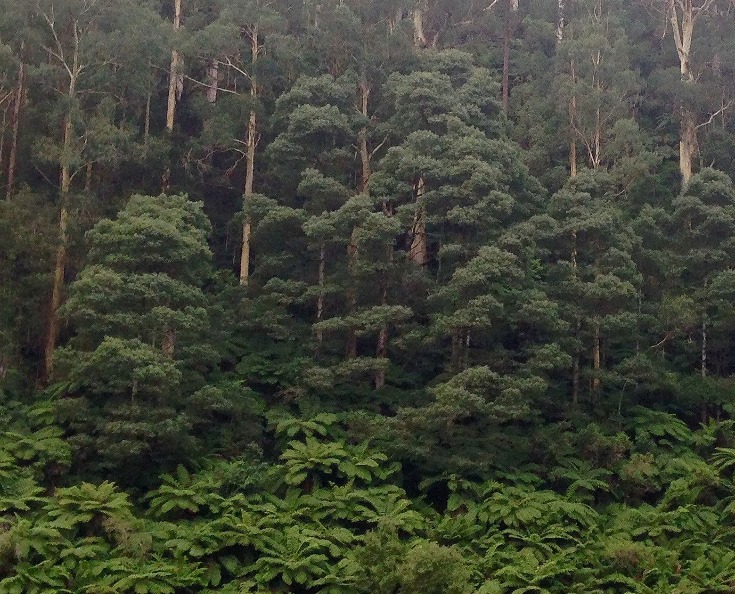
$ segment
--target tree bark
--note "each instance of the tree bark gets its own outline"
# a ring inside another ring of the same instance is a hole
[[[169,135],[173,132],[175,120],[177,101],[180,97],[183,86],[183,59],[180,53],[177,49],[173,49],[171,55],[166,122],[166,129]],[[182,0],[174,0],[175,4],[175,11],[173,23],[173,29],[176,33],[181,29]],[[169,164],[165,169],[161,180],[162,192],[167,193],[170,187],[171,165]]]
[[[248,211],[253,195],[255,151],[257,144],[257,115],[254,109],[250,111],[248,125],[246,144],[246,160],[245,183],[243,201],[245,215],[243,226],[240,268],[240,283],[243,287],[249,284],[251,252],[252,217]],[[259,52],[258,37],[258,29],[256,25],[251,32],[251,62],[253,69],[250,75],[251,81],[250,95],[254,103],[257,99],[258,91],[254,68],[257,61]]]
[[[60,190],[60,210],[58,243],[56,253],[53,277],[52,294],[49,315],[48,332],[44,352],[44,377],[48,378],[53,370],[53,359],[59,332],[58,310],[62,302],[64,281],[66,267],[68,238],[68,197],[71,186],[71,175],[70,168],[66,159],[62,157]],[[72,129],[71,114],[68,113],[65,118],[63,137],[63,155],[67,155],[71,145]],[[70,98],[74,96],[75,79],[71,81],[69,94]]]
[[[424,20],[425,14],[428,8],[426,0],[417,0],[416,4],[413,11],[413,32],[414,44],[416,48],[424,48],[428,45],[424,27]]]
[[[207,68],[207,89],[206,93],[207,101],[211,104],[216,103],[218,94],[219,72],[219,61],[216,59],[211,59]]]
[[[385,323],[380,329],[377,343],[376,354],[378,359],[387,359],[388,335],[388,327]],[[382,388],[385,384],[385,370],[381,368],[376,370],[374,380],[376,390]],[[381,305],[387,305],[388,299],[388,280],[386,274],[383,279],[381,294]],[[388,263],[392,262],[392,248],[388,247]]]
[[[509,101],[510,83],[509,79],[510,71],[510,51],[511,39],[516,27],[517,12],[519,7],[518,0],[508,0],[508,4],[506,10],[504,25],[503,46],[503,62],[502,85],[502,102],[503,112],[507,115],[509,108]]]
[[[325,299],[324,288],[325,284],[326,254],[324,245],[322,242],[319,249],[318,282],[319,289],[317,299],[317,322],[320,322],[323,318]],[[323,341],[323,333],[321,329],[317,329],[317,341],[320,345]]]
[[[564,37],[565,19],[565,0],[558,0],[557,7],[557,26],[556,33],[557,45],[562,42]]]
[[[69,104],[64,120],[62,136],[62,148],[60,160],[60,182],[59,233],[53,275],[52,293],[48,321],[48,330],[44,350],[44,361],[43,378],[49,378],[53,368],[53,359],[59,332],[58,309],[62,302],[67,255],[69,214],[68,209],[68,200],[71,187],[72,175],[68,157],[72,147],[73,125],[71,110],[71,105],[76,98],[77,90],[77,81],[82,69],[79,60],[79,46],[80,42],[78,25],[75,21],[73,28],[74,42],[72,60],[72,64],[64,64],[69,74],[69,82],[66,96]]]
[[[23,59],[24,47],[24,41],[21,45],[17,87],[13,103],[13,108],[11,124],[12,128],[12,132],[11,143],[8,166],[8,173],[6,195],[7,200],[11,198],[14,188],[15,177],[17,162],[17,153],[21,107],[24,99],[25,89],[25,67]]]
[[[166,128],[169,133],[173,131],[175,120],[177,101],[179,94],[180,82],[183,75],[182,69],[183,61],[181,55],[177,49],[173,49],[171,55],[168,95],[166,124]],[[181,27],[182,5],[182,0],[174,0],[175,12],[173,22],[173,31],[178,32]]]
[[[362,128],[358,135],[358,146],[360,155],[361,167],[360,180],[358,189],[360,193],[366,192],[371,174],[371,156],[368,147],[368,128]],[[371,89],[366,80],[362,79],[359,85],[359,104],[361,115],[368,117],[368,108]],[[353,277],[358,255],[356,240],[356,229],[354,229],[347,248],[349,275]],[[357,336],[354,328],[349,328],[347,333],[346,350],[346,359],[357,358]],[[347,307],[349,312],[355,311],[357,300],[354,283],[350,283],[347,295]]]
[[[169,328],[165,330],[162,343],[162,350],[163,354],[172,359],[175,351],[176,341],[176,330]]]
[[[426,211],[424,202],[425,188],[425,183],[423,177],[419,177],[415,185],[416,207],[413,224],[411,242],[409,252],[409,259],[418,266],[425,266],[428,260],[427,249],[426,216]]]
[[[594,325],[593,348],[592,359],[593,357],[593,371],[594,373],[592,383],[592,391],[595,398],[599,398],[601,387],[601,381],[599,377],[599,373],[601,369],[601,347],[600,322],[598,318],[595,318]]]
[[[667,10],[669,17],[680,66],[681,81],[687,84],[695,84],[695,79],[690,67],[691,51],[694,29],[697,20],[714,5],[714,0],[703,0],[699,5],[695,5],[693,0],[667,0]],[[697,149],[697,134],[696,115],[688,108],[683,103],[680,107],[681,122],[680,127],[679,160],[681,177],[684,184],[688,182],[693,173],[693,164]]]

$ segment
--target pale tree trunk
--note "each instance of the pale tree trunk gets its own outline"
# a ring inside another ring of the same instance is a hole
[[[317,313],[316,317],[318,322],[322,321],[324,312],[325,296],[324,290],[325,282],[326,256],[324,243],[321,243],[319,247],[318,283],[319,289],[317,299]],[[317,331],[317,341],[320,346],[323,341],[323,332],[320,327]]]
[[[417,0],[416,4],[413,11],[413,38],[415,47],[420,48],[425,48],[428,44],[424,26],[424,21],[425,15],[428,10],[428,5],[427,0]]]
[[[44,348],[44,364],[43,377],[48,378],[53,370],[53,359],[59,332],[58,310],[62,302],[67,257],[69,212],[68,200],[71,187],[72,175],[69,162],[69,154],[72,148],[73,126],[71,111],[71,105],[76,98],[78,78],[83,69],[79,61],[79,25],[75,22],[73,26],[73,36],[74,42],[71,64],[64,64],[69,75],[69,81],[66,97],[69,104],[64,120],[62,135],[62,147],[60,162],[60,180],[59,233],[53,275],[52,294],[49,310],[48,331]],[[49,25],[53,32],[53,21],[47,19]]]
[[[592,383],[592,391],[595,398],[599,398],[601,387],[601,381],[599,377],[599,374],[601,370],[601,346],[600,323],[599,318],[595,317],[594,324],[593,347],[593,371],[594,373]]]
[[[557,24],[556,33],[557,45],[563,41],[565,24],[565,0],[558,0],[557,7]]]
[[[362,128],[358,135],[358,147],[360,155],[361,169],[359,188],[360,193],[366,192],[371,173],[371,156],[368,147],[368,128]],[[368,116],[368,106],[371,89],[366,80],[362,79],[359,85],[359,106],[361,114],[366,117]],[[356,229],[354,229],[347,249],[348,255],[348,267],[351,278],[357,261],[358,253],[356,241]],[[349,328],[347,337],[346,350],[346,356],[348,359],[357,357],[357,336],[354,328]],[[357,300],[354,283],[350,283],[347,296],[347,307],[350,312],[355,311]]]
[[[14,188],[15,177],[17,162],[17,149],[18,145],[20,116],[25,93],[25,65],[23,59],[24,41],[21,45],[20,58],[17,87],[13,101],[13,108],[11,122],[12,131],[10,152],[9,156],[6,198],[11,199]]]
[[[206,94],[207,100],[210,104],[214,104],[217,100],[219,79],[219,61],[216,59],[212,59],[209,63],[207,69],[207,89]]]
[[[428,263],[427,246],[426,219],[426,210],[424,201],[425,189],[425,184],[423,176],[419,178],[415,185],[416,205],[412,230],[411,242],[409,252],[409,259],[415,264],[419,266],[424,266]]]
[[[255,152],[257,144],[257,114],[253,108],[249,115],[246,145],[246,160],[245,183],[243,201],[245,216],[243,223],[239,282],[243,286],[247,286],[249,282],[251,255],[252,219],[249,209],[253,194]],[[253,67],[250,77],[251,81],[250,95],[253,101],[257,100],[258,92],[255,74],[255,65],[257,61],[259,52],[258,37],[258,29],[255,25],[251,31],[251,63]]]
[[[71,174],[67,157],[62,157],[60,184],[60,210],[58,243],[56,253],[53,277],[52,294],[49,314],[48,331],[44,352],[44,377],[48,378],[52,372],[54,354],[59,331],[58,310],[62,302],[64,281],[66,267],[68,238],[68,197],[71,186]],[[63,155],[67,155],[70,149],[73,130],[72,125],[71,114],[66,114],[63,132]],[[74,79],[70,86],[69,97],[74,97]]]
[[[509,107],[510,77],[510,51],[511,39],[516,27],[518,8],[519,10],[519,0],[508,0],[504,24],[503,49],[502,97],[502,102],[503,112],[507,115]]]
[[[689,84],[695,84],[694,76],[691,70],[691,49],[695,24],[699,17],[713,6],[715,0],[702,0],[698,4],[691,0],[667,0],[666,8],[669,15],[671,27],[680,64],[680,74],[682,82]],[[680,109],[681,115],[679,153],[680,171],[683,183],[687,184],[693,173],[693,163],[697,148],[697,133],[696,116],[689,108],[682,104]]]
[[[183,58],[177,49],[173,49],[171,55],[166,122],[166,129],[169,135],[173,132],[175,121],[177,102],[180,96],[183,85]],[[182,5],[182,0],[175,0],[175,12],[173,22],[173,31],[178,32],[181,27]],[[162,176],[161,184],[163,193],[167,192],[170,186],[171,168],[170,163],[166,168]]]

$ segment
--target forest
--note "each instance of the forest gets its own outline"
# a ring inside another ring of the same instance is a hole
[[[731,0],[0,0],[0,594],[705,594],[735,593],[735,3]]]

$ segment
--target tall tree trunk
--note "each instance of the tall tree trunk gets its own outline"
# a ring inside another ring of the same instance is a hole
[[[389,328],[385,323],[380,329],[377,344],[376,353],[377,359],[387,359],[388,335]],[[381,299],[381,305],[388,305],[388,277],[386,272],[382,278]],[[385,384],[385,369],[376,369],[374,380],[376,390],[382,388]],[[393,260],[393,248],[391,246],[387,248],[387,258],[389,265]]]
[[[321,322],[323,318],[325,299],[324,287],[325,285],[326,253],[324,243],[321,243],[319,247],[318,283],[319,289],[317,299],[317,315],[316,313],[317,322]],[[323,333],[321,329],[317,329],[317,341],[320,346],[323,341]]]
[[[701,364],[700,371],[703,378],[707,376],[708,371],[707,366],[707,319],[704,313],[702,317],[701,330],[701,347],[700,360]]]
[[[503,112],[507,115],[509,107],[510,77],[510,53],[511,39],[516,27],[517,12],[519,7],[518,0],[508,0],[506,11],[504,24],[503,45],[503,61],[502,84],[502,102]]]
[[[572,399],[574,407],[578,404],[579,396],[580,372],[580,352],[575,344],[575,351],[573,355],[572,376]],[[572,234],[572,247],[571,254],[572,274],[576,279],[578,264],[577,231],[573,229]],[[575,322],[575,338],[578,342],[580,338],[581,328],[581,319],[578,315]]]
[[[558,0],[557,5],[557,23],[556,34],[557,44],[562,42],[564,37],[565,19],[565,0]]]
[[[592,360],[593,358],[593,370],[592,391],[595,398],[599,398],[601,387],[601,381],[599,377],[599,374],[601,370],[601,347],[600,324],[599,318],[595,317],[594,324],[593,347]]]
[[[679,155],[679,162],[681,175],[683,184],[687,184],[693,174],[693,165],[697,149],[697,137],[695,115],[688,109],[681,107],[681,113]]]
[[[207,68],[207,89],[206,94],[207,100],[210,104],[214,104],[217,100],[219,79],[219,61],[216,59],[211,59]]]
[[[420,48],[424,48],[428,45],[424,27],[424,21],[425,15],[428,9],[427,0],[416,0],[413,12],[413,38],[415,47]]]
[[[180,91],[183,85],[183,58],[177,49],[173,49],[171,55],[166,122],[166,129],[169,134],[173,132],[175,121],[177,102],[180,96]],[[182,0],[174,0],[174,6],[175,10],[173,22],[173,31],[178,32],[181,27],[182,5]],[[162,192],[165,193],[170,189],[171,165],[169,164],[164,171],[161,182],[162,188]]]
[[[248,286],[251,260],[251,248],[252,220],[249,209],[253,194],[255,152],[257,144],[257,115],[254,109],[250,111],[248,125],[246,144],[246,160],[245,183],[243,202],[245,217],[243,223],[240,268],[240,285]],[[250,95],[254,103],[257,99],[258,92],[255,74],[255,65],[257,61],[259,52],[258,37],[258,29],[255,25],[251,31],[251,63],[253,67],[250,77],[251,81]]]
[[[411,242],[409,252],[409,259],[417,265],[422,266],[426,265],[428,261],[426,224],[426,210],[424,201],[425,189],[425,184],[423,176],[419,178],[415,185],[416,207],[412,230]]]
[[[698,6],[691,0],[667,0],[667,10],[669,17],[680,66],[680,74],[682,82],[689,84],[695,84],[695,79],[691,69],[691,49],[695,24],[699,17],[710,9],[714,4],[714,0],[702,0]],[[682,182],[686,185],[693,173],[693,164],[697,149],[697,134],[696,115],[688,108],[683,103],[680,107],[681,122],[680,127],[679,159]]]
[[[147,96],[144,119],[144,146],[147,150],[150,136],[151,112],[152,94],[150,91]]]
[[[24,51],[24,41],[21,45],[17,86],[13,102],[13,109],[11,122],[12,130],[11,144],[9,157],[6,198],[11,199],[14,188],[15,177],[17,162],[17,153],[21,107],[24,99],[25,91],[25,78]]]
[[[360,181],[358,189],[361,193],[366,192],[371,173],[371,156],[368,147],[368,128],[362,128],[358,135],[358,143],[361,165]],[[364,77],[359,83],[359,104],[360,112],[364,117],[368,117],[368,106],[371,89]],[[356,229],[354,229],[347,249],[349,274],[353,277],[358,255],[356,240]],[[346,357],[349,359],[357,357],[357,336],[354,328],[349,328],[347,333],[346,350]],[[357,299],[354,283],[350,283],[347,295],[347,307],[349,312],[355,311]]]
[[[44,350],[44,377],[49,378],[53,368],[53,359],[59,332],[58,310],[62,302],[62,298],[67,257],[68,235],[68,197],[71,186],[71,172],[66,156],[70,151],[73,132],[71,114],[68,113],[65,118],[63,133],[63,145],[60,182],[60,210],[58,243],[56,253],[53,277],[52,294],[49,313],[48,332]],[[75,80],[70,85],[69,97],[73,99]]]
[[[577,116],[577,104],[576,93],[573,93],[570,100],[569,107],[570,137],[569,157],[570,173],[571,178],[577,176],[577,148],[575,128],[575,123]],[[576,84],[576,67],[573,59],[571,63],[571,69],[572,85]]]

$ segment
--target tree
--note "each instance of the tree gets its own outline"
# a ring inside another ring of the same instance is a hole
[[[207,343],[207,299],[201,289],[211,272],[210,253],[206,240],[210,225],[199,204],[191,202],[184,196],[158,197],[134,196],[114,220],[102,220],[88,235],[90,250],[88,264],[71,287],[71,296],[61,311],[73,323],[75,335],[70,344],[59,352],[59,368],[54,377],[62,396],[59,403],[61,417],[68,424],[78,448],[78,457],[99,456],[101,467],[124,473],[132,456],[148,464],[166,464],[166,456],[173,456],[189,447],[189,421],[184,413],[187,395],[197,388],[196,373],[217,361],[216,354]]]

